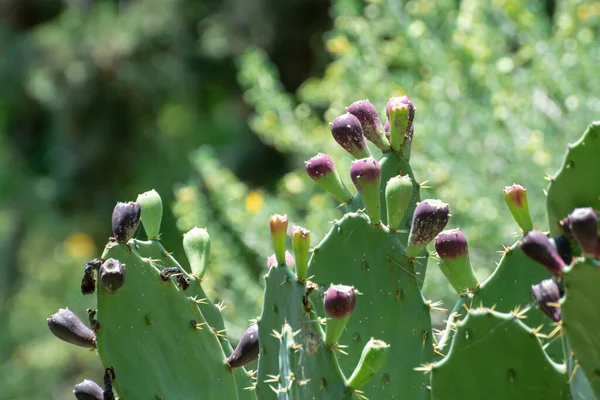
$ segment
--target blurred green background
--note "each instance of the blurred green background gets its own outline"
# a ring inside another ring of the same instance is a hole
[[[589,122],[600,117],[600,2],[576,0],[412,0],[408,1],[230,0],[0,0],[0,287],[0,399],[70,399],[73,386],[84,378],[101,381],[102,369],[96,354],[60,342],[49,333],[45,319],[65,305],[83,317],[94,296],[82,297],[79,288],[84,263],[99,254],[110,233],[110,214],[116,201],[134,200],[138,193],[154,188],[161,193],[165,207],[162,240],[183,261],[181,234],[196,225],[210,229],[213,254],[206,288],[213,301],[224,301],[228,332],[234,343],[260,308],[266,258],[271,252],[267,221],[271,212],[288,213],[292,222],[311,229],[314,244],[327,232],[328,222],[340,215],[333,200],[304,176],[303,161],[320,151],[330,153],[345,179],[351,158],[331,140],[327,124],[355,100],[369,98],[381,112],[390,96],[408,94],[417,108],[412,164],[418,179],[429,182],[421,197],[441,198],[451,205],[450,227],[459,226],[467,235],[478,276],[483,280],[493,268],[502,244],[513,243],[517,229],[503,203],[502,188],[515,182],[527,187],[536,227],[545,229],[544,176],[558,169],[566,145],[579,137]],[[451,307],[455,296],[432,262],[426,281],[426,292]]]

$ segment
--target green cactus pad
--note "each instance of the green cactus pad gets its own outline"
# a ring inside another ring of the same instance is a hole
[[[98,350],[105,367],[113,366],[117,377],[114,384],[121,398],[153,399],[174,397],[179,398],[238,399],[235,377],[225,364],[225,354],[216,335],[207,324],[196,303],[177,287],[169,282],[161,282],[160,271],[155,262],[141,256],[137,251],[137,241],[131,240],[128,245],[112,243],[107,246],[103,254],[103,259],[114,258],[126,265],[127,281],[117,293],[110,295],[99,284],[97,319],[100,325],[97,335]],[[176,365],[180,368],[164,368]]]
[[[374,337],[391,345],[387,361],[381,369],[363,388],[366,397],[373,399],[425,399],[430,396],[427,389],[428,379],[413,369],[416,365],[433,361],[432,339],[429,309],[419,290],[420,275],[416,275],[413,267],[404,257],[404,248],[396,236],[385,226],[376,227],[371,225],[367,216],[361,213],[349,213],[335,223],[331,231],[314,250],[309,266],[309,275],[325,290],[330,283],[352,285],[363,295],[358,297],[356,306],[339,343],[347,346],[348,355],[339,358],[340,364],[346,375],[350,375],[359,361],[363,348],[370,338]],[[314,304],[322,316],[322,293],[313,293]]]
[[[310,292],[317,288],[311,283],[301,284],[287,265],[271,267],[267,275],[263,311],[258,322],[259,332],[260,351],[257,381],[257,391],[261,400],[281,398],[282,393],[294,392],[298,394],[297,399],[343,399],[350,398],[351,394],[337,361],[335,353],[324,345],[324,333],[309,297]],[[286,365],[281,367],[280,339],[274,333],[280,332],[286,323],[296,334],[293,340],[302,346],[298,351],[297,357],[283,359],[298,362],[297,366]],[[295,372],[292,384],[296,385],[295,389],[282,392],[278,390],[291,371]]]
[[[580,139],[575,143],[570,145],[560,170],[552,179],[548,189],[547,207],[551,236],[561,234],[561,229],[558,222],[571,213],[574,208],[581,207],[592,207],[596,210],[600,209],[600,181],[598,177],[600,173],[600,163],[598,159],[600,152],[600,121],[590,124]]]
[[[598,325],[600,318],[600,290],[600,264],[597,260],[587,259],[589,260],[579,259],[564,274],[564,280],[566,292],[561,302],[563,326],[575,355],[596,396],[600,398],[600,339]]]
[[[465,318],[459,323],[449,352],[443,360],[432,365],[426,365],[420,369],[431,376],[432,400],[479,399],[495,400],[514,399],[528,400],[533,399],[569,399],[568,378],[564,366],[555,363],[548,358],[534,332],[520,321],[516,315],[500,313],[485,308],[470,310]]]

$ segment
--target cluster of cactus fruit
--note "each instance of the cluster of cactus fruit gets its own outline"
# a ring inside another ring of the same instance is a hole
[[[367,100],[355,102],[330,125],[333,138],[356,159],[350,167],[350,177],[358,192],[354,196],[343,182],[330,157],[321,153],[306,162],[307,174],[341,202],[344,215],[318,245],[311,247],[309,230],[294,225],[290,230],[293,255],[286,250],[288,219],[283,215],[272,215],[270,225],[274,253],[267,262],[263,310],[243,335],[234,351],[227,337],[219,304],[215,304],[203,293],[202,282],[209,258],[210,240],[207,230],[195,228],[184,235],[183,244],[190,268],[184,268],[160,245],[159,236],[163,204],[155,190],[140,195],[135,202],[117,204],[112,217],[113,233],[101,257],[85,265],[81,288],[83,294],[97,293],[97,310],[88,310],[89,328],[72,312],[64,308],[47,320],[51,331],[62,340],[97,350],[105,368],[103,387],[86,379],[74,389],[76,399],[114,399],[113,389],[123,399],[412,399],[515,399],[600,398],[600,339],[595,328],[600,320],[600,248],[596,211],[600,206],[599,124],[592,124],[577,143],[570,145],[562,168],[551,180],[547,195],[550,235],[533,229],[525,188],[515,184],[504,190],[506,202],[524,237],[506,248],[493,274],[481,283],[473,272],[465,236],[459,229],[444,230],[450,218],[449,205],[434,199],[420,200],[419,187],[409,164],[415,108],[406,95],[388,101],[385,126],[374,106]],[[422,292],[430,242],[434,242],[440,269],[458,294],[458,301],[449,314],[445,330],[433,330],[429,313],[442,310],[437,302],[425,299]],[[373,158],[365,138],[383,153],[379,161]],[[141,220],[148,240],[133,238]],[[258,359],[258,371],[246,371],[247,363]]]

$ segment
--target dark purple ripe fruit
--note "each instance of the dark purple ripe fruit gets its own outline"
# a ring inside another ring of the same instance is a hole
[[[258,358],[259,353],[258,324],[253,324],[243,334],[236,348],[227,360],[228,365],[232,368],[239,368]]]
[[[551,239],[550,240],[556,249],[559,255],[565,264],[569,265],[572,260],[572,250],[571,245],[568,239],[563,236],[558,236]]]
[[[535,230],[531,230],[523,237],[519,243],[520,247],[525,254],[533,260],[547,268],[550,273],[556,276],[561,276],[565,266],[564,262],[551,242],[542,232]]]
[[[117,203],[113,211],[112,218],[112,224],[113,236],[116,241],[125,243],[131,239],[136,231],[140,223],[141,209],[139,203],[133,202],[127,203]]]
[[[581,248],[585,256],[594,256],[597,242],[598,240],[598,219],[595,211],[591,208],[576,208],[569,216],[569,227],[573,236]]]
[[[110,294],[116,293],[119,289],[123,286],[125,278],[125,267],[120,261],[110,258],[104,262],[100,268],[99,273],[99,278],[102,285],[106,291]]]
[[[353,287],[342,285],[331,285],[325,293],[324,302],[324,308],[327,315],[332,318],[341,318],[346,316],[354,310],[356,303],[356,292]]]
[[[331,124],[330,128],[334,138],[338,144],[357,159],[366,158],[370,156],[370,152],[368,148],[365,140],[360,122],[355,116],[349,113],[347,113],[336,118]]]
[[[49,328],[56,337],[66,342],[83,347],[91,348],[95,348],[96,338],[95,333],[90,329],[71,311],[67,309],[60,309],[57,313],[53,315],[47,320]]]
[[[346,111],[355,116],[360,121],[364,136],[370,141],[383,151],[387,151],[390,146],[389,142],[386,136],[378,113],[375,107],[367,100],[360,100],[355,102],[345,109]]]
[[[539,308],[555,322],[559,322],[561,319],[561,310],[558,304],[560,300],[560,291],[558,285],[551,279],[547,279],[532,287],[532,296],[538,304]]]
[[[73,392],[77,400],[103,400],[104,398],[103,389],[97,384],[91,380],[85,379],[84,381],[76,385]]]
[[[450,216],[448,204],[439,200],[427,199],[418,203],[415,209],[413,216],[406,253],[407,257],[412,258],[416,257],[445,227]]]

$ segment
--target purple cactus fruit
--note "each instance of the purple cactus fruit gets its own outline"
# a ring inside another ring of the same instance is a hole
[[[347,112],[355,116],[360,122],[364,136],[381,150],[385,152],[389,150],[390,144],[386,136],[378,113],[375,107],[367,100],[360,100],[355,102],[345,109]]]
[[[560,291],[558,285],[551,279],[545,279],[538,284],[532,286],[532,296],[537,303],[540,309],[554,321],[558,323],[561,319],[561,310],[558,304],[561,297]]]
[[[584,255],[586,256],[595,257],[595,251],[598,240],[598,219],[594,209],[587,207],[589,208],[576,208],[569,216],[569,227],[572,234],[581,248]]]
[[[450,216],[448,204],[439,200],[427,199],[418,203],[414,212],[408,242],[408,246],[405,253],[408,258],[415,258],[445,227]]]
[[[96,337],[94,332],[90,329],[71,311],[67,309],[59,309],[58,312],[47,319],[49,328],[56,337],[66,342],[83,347],[91,348],[95,348],[96,344]]]
[[[339,175],[332,160],[327,154],[320,153],[304,163],[309,177],[313,180],[327,191],[338,199],[343,202],[348,202],[352,197],[352,195],[344,184]]]
[[[440,268],[458,294],[472,293],[477,290],[479,283],[474,273],[469,256],[467,240],[463,233],[458,229],[453,229],[444,231],[438,234],[435,240],[435,248],[442,262]]]
[[[378,162],[372,157],[366,158],[354,161],[351,165],[350,172],[351,178],[361,197],[369,215],[372,224],[378,224],[381,220],[380,197],[381,169]]]
[[[550,241],[563,261],[568,265],[572,262],[572,250],[571,245],[568,239],[563,236],[556,236],[558,237],[551,238]]]
[[[533,229],[533,224],[529,210],[526,190],[522,185],[512,184],[514,185],[505,187],[504,194],[505,201],[510,211],[518,225],[525,233]]]
[[[295,262],[294,258],[290,252],[286,250],[285,255],[285,264],[289,266],[290,268],[294,268],[295,266]],[[267,269],[269,269],[275,266],[279,265],[275,254],[273,254],[267,258]]]
[[[239,368],[258,358],[259,354],[259,348],[258,326],[257,324],[253,324],[244,332],[237,346],[227,360],[227,364],[232,368]]]
[[[389,138],[390,126],[390,121],[388,120],[387,119],[384,125],[384,132],[385,132],[387,137]]]
[[[337,319],[342,318],[350,314],[354,310],[356,303],[356,292],[353,287],[342,285],[331,285],[326,292],[324,298],[324,308],[327,315],[332,318]]]
[[[103,400],[104,396],[103,389],[97,384],[93,381],[86,379],[84,381],[76,385],[73,392],[74,395],[77,400]]]
[[[123,286],[125,278],[125,267],[120,261],[110,258],[104,262],[100,268],[99,273],[99,279],[106,292],[110,294],[114,294]]]
[[[113,211],[112,218],[112,224],[113,236],[116,241],[126,243],[133,237],[140,223],[141,213],[141,208],[139,203],[133,202],[127,203],[117,203]]]
[[[555,276],[561,276],[565,266],[564,262],[551,242],[542,232],[535,230],[531,230],[523,237],[519,243],[519,246],[526,255],[538,263],[546,267],[549,272]]]
[[[365,140],[360,122],[355,116],[349,113],[347,113],[336,118],[331,124],[331,131],[334,138],[338,144],[357,159],[365,158],[371,155]]]
[[[571,231],[570,227],[571,219],[570,215],[559,221],[559,224],[564,234],[569,240],[574,241],[575,241],[575,239],[572,232]]]
[[[391,98],[388,102],[386,108],[386,114],[390,122],[390,140],[392,149],[398,153],[408,158],[410,154],[410,148],[412,141],[413,133],[414,129],[413,125],[415,110],[414,106],[410,99],[406,96]]]

